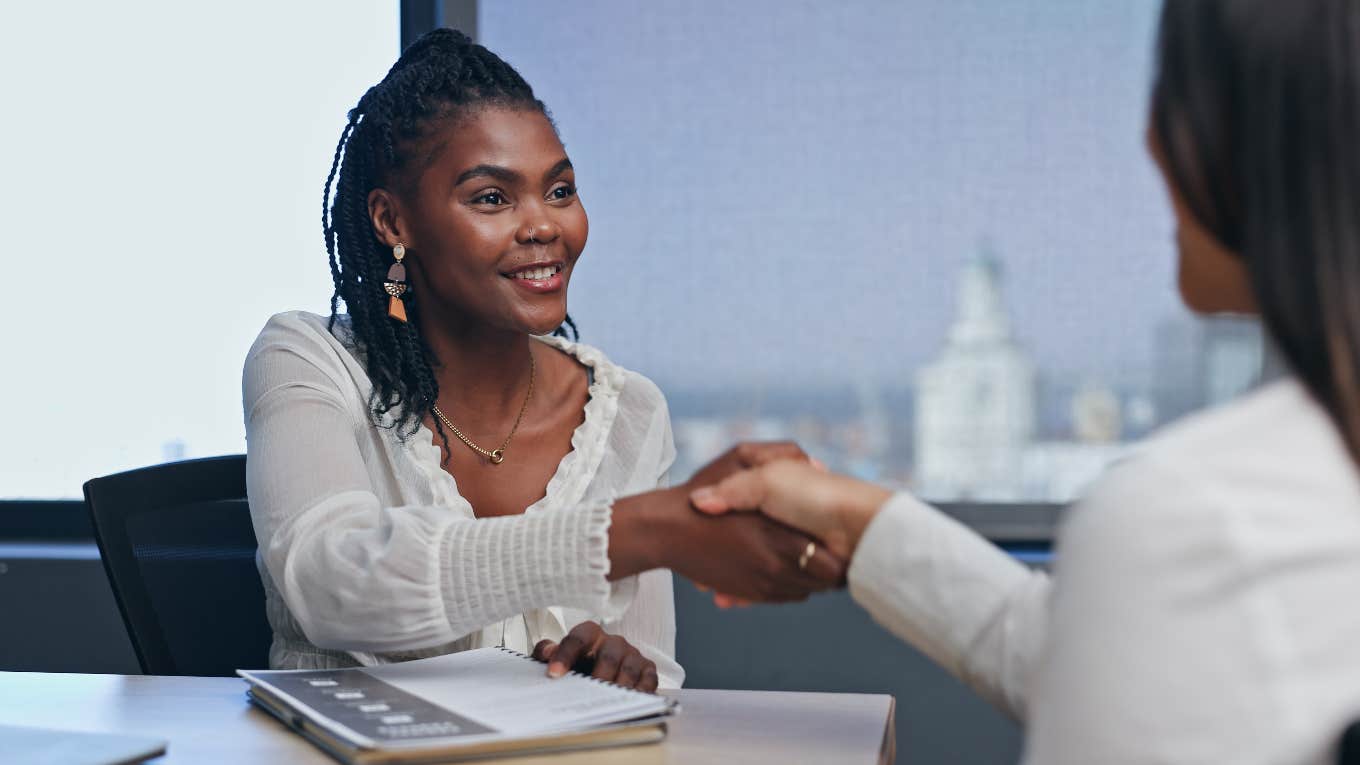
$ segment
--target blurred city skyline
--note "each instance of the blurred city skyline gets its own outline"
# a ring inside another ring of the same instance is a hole
[[[552,111],[576,166],[583,201],[592,218],[591,238],[572,287],[572,310],[586,341],[674,389],[835,385],[840,380],[905,381],[938,350],[952,315],[953,283],[959,268],[985,247],[1002,263],[1015,329],[1042,369],[1063,375],[1146,382],[1154,358],[1153,325],[1185,315],[1174,290],[1174,253],[1169,205],[1142,142],[1158,3],[1006,2],[999,0],[917,0],[902,3],[751,0],[743,3],[634,4],[601,0],[547,8],[522,0],[481,4],[480,40],[520,69]]]

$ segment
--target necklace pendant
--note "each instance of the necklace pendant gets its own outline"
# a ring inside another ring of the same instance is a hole
[[[504,455],[502,449],[496,449],[491,452],[489,456],[490,462],[494,465],[498,465],[504,462]]]

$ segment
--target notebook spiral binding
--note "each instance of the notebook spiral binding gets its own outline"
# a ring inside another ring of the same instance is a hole
[[[634,688],[629,688],[610,681],[603,680],[569,668],[569,673],[588,680],[592,682],[613,687],[622,690],[647,696],[651,694],[644,694]],[[538,663],[536,659],[519,651],[503,646],[495,646],[501,651]]]

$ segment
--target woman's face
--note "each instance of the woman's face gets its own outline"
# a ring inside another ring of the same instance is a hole
[[[377,189],[370,196],[370,213],[380,238],[390,246],[399,241],[406,245],[410,285],[424,320],[546,335],[563,323],[567,310],[567,284],[588,237],[588,219],[576,192],[573,168],[551,124],[541,112],[528,109],[489,107],[459,117],[423,144],[434,154],[412,190],[400,195]]]
[[[1204,314],[1222,313],[1253,314],[1258,313],[1245,264],[1239,254],[1227,249],[1199,221],[1187,204],[1168,169],[1167,160],[1154,131],[1150,126],[1146,135],[1149,151],[1160,170],[1172,202],[1176,223],[1176,239],[1178,251],[1178,287],[1184,303],[1193,311]]]

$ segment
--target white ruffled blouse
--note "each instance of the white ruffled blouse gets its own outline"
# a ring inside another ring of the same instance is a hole
[[[541,639],[559,640],[580,621],[593,620],[630,641],[657,665],[661,687],[679,687],[685,674],[674,658],[675,622],[671,572],[657,569],[610,584],[607,538],[614,498],[664,486],[675,454],[667,407],[661,393],[649,379],[610,363],[598,349],[553,338],[536,338],[573,356],[594,373],[583,418],[543,497],[518,516],[479,518],[440,463],[440,450],[425,426],[403,443],[392,428],[374,426],[367,405],[371,385],[342,315],[331,333],[324,317],[299,311],[272,316],[248,353],[243,376],[248,496],[259,547],[258,561],[274,636],[270,661],[275,668],[325,668],[386,663],[498,644],[526,653]]]

